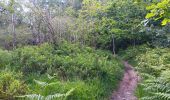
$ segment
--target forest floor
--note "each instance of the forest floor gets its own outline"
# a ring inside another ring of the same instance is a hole
[[[127,63],[129,62],[124,61],[123,64],[124,62],[125,69],[124,76],[121,82],[120,83],[118,90],[114,92],[111,98],[111,100],[137,100],[137,97],[135,95],[135,90],[140,79],[140,78],[137,73],[138,72],[135,72],[134,68],[129,64]]]

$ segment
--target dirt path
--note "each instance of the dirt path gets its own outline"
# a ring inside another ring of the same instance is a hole
[[[139,76],[138,75],[134,70],[132,66],[127,63],[129,62],[124,62],[125,70],[124,76],[122,81],[120,83],[118,90],[114,92],[111,98],[111,100],[137,100],[137,99],[134,94],[136,88],[139,80]]]

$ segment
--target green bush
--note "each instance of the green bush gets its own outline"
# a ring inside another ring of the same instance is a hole
[[[10,71],[2,70],[4,71],[0,71],[0,99],[7,100],[12,100],[17,96],[26,94],[29,90],[28,86],[22,81],[21,80],[21,76],[22,78],[21,74],[12,72]]]
[[[28,46],[21,48],[19,48],[13,51],[13,60],[12,65],[16,67],[16,69],[20,69],[25,73],[23,74],[37,72],[35,73],[39,72],[39,73],[48,67],[49,67],[53,64],[51,63],[52,57],[52,53],[53,47],[48,44],[44,44],[39,47],[37,46]]]
[[[16,72],[20,72],[21,71],[23,73],[25,82],[27,83],[30,89],[30,90],[29,94],[33,93],[34,94],[39,94],[41,90],[38,89],[33,81],[34,79],[44,81],[49,81],[44,77],[46,73],[51,75],[55,75],[56,79],[53,81],[58,83],[56,85],[51,87],[49,94],[60,93],[64,94],[65,93],[66,93],[73,88],[75,88],[72,95],[69,96],[69,100],[100,100],[107,99],[108,95],[113,91],[116,86],[117,82],[121,79],[123,71],[123,67],[121,63],[117,58],[113,57],[112,53],[108,51],[98,50],[96,50],[90,47],[84,46],[77,44],[72,44],[65,42],[62,43],[62,44],[58,46],[54,46],[46,43],[38,46],[25,46],[9,52],[11,55],[8,59],[10,63],[8,64],[12,67],[8,67],[10,68]]]
[[[16,67],[17,70],[22,70],[24,74],[35,73],[33,72],[38,73],[37,72],[41,74],[42,72],[57,73],[62,79],[73,78],[79,78],[84,79],[96,77],[102,78],[116,76],[116,77],[120,77],[118,74],[116,75],[117,72],[121,71],[121,67],[115,67],[117,66],[121,66],[121,64],[113,57],[112,57],[111,53],[100,50],[95,50],[89,47],[82,46],[73,44],[63,43],[63,45],[57,47],[56,51],[52,46],[48,44],[44,44],[38,47],[34,46],[29,46],[22,48],[16,49],[13,53],[13,63],[12,65]]]
[[[4,67],[8,65],[9,65],[12,60],[12,55],[10,51],[0,49],[0,68]]]
[[[146,53],[141,54],[136,57],[136,61],[140,62],[139,63],[138,66],[140,70],[140,72],[144,73],[148,73],[153,75],[157,77],[157,76],[161,76],[159,75],[163,72],[161,71],[168,70],[170,67],[170,56],[169,49],[168,49],[154,48],[156,49],[151,49],[146,51]]]

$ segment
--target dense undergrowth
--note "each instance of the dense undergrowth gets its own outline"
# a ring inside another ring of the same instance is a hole
[[[169,77],[170,69],[170,49],[168,48],[159,48],[161,47],[155,48],[149,48],[149,46],[143,45],[144,46],[131,47],[129,48],[125,51],[120,52],[121,57],[126,60],[129,60],[136,68],[139,72],[142,78],[141,82],[138,87],[136,91],[136,94],[139,98],[139,100],[170,100],[170,75]]]
[[[95,50],[89,47],[83,46],[76,44],[71,44],[64,42],[59,46],[53,46],[47,43],[37,46],[27,46],[16,49],[12,51],[0,50],[0,67],[1,71],[0,74],[0,99],[9,99],[11,100],[29,98],[28,100],[59,100],[63,99],[76,100],[101,100],[108,99],[109,95],[115,88],[117,83],[121,78],[123,72],[122,70],[123,68],[121,63],[118,59],[113,57],[113,55],[109,52],[101,50]]]
[[[170,100],[170,79],[169,75],[170,69],[170,43],[170,0],[0,0],[0,49],[0,62],[0,100],[14,100],[19,99],[38,100],[107,100],[111,93],[116,87],[123,73],[123,66],[120,60],[112,55],[112,53],[104,50],[109,50],[113,52],[118,52],[122,59],[127,60],[133,65],[140,74],[142,78],[141,82],[136,91],[137,96],[141,99],[156,100]],[[135,47],[128,47],[132,45]],[[158,46],[160,48],[153,48]]]

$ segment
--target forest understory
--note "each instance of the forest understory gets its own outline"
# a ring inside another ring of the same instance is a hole
[[[170,100],[170,17],[170,0],[0,0],[0,100],[109,100]]]

